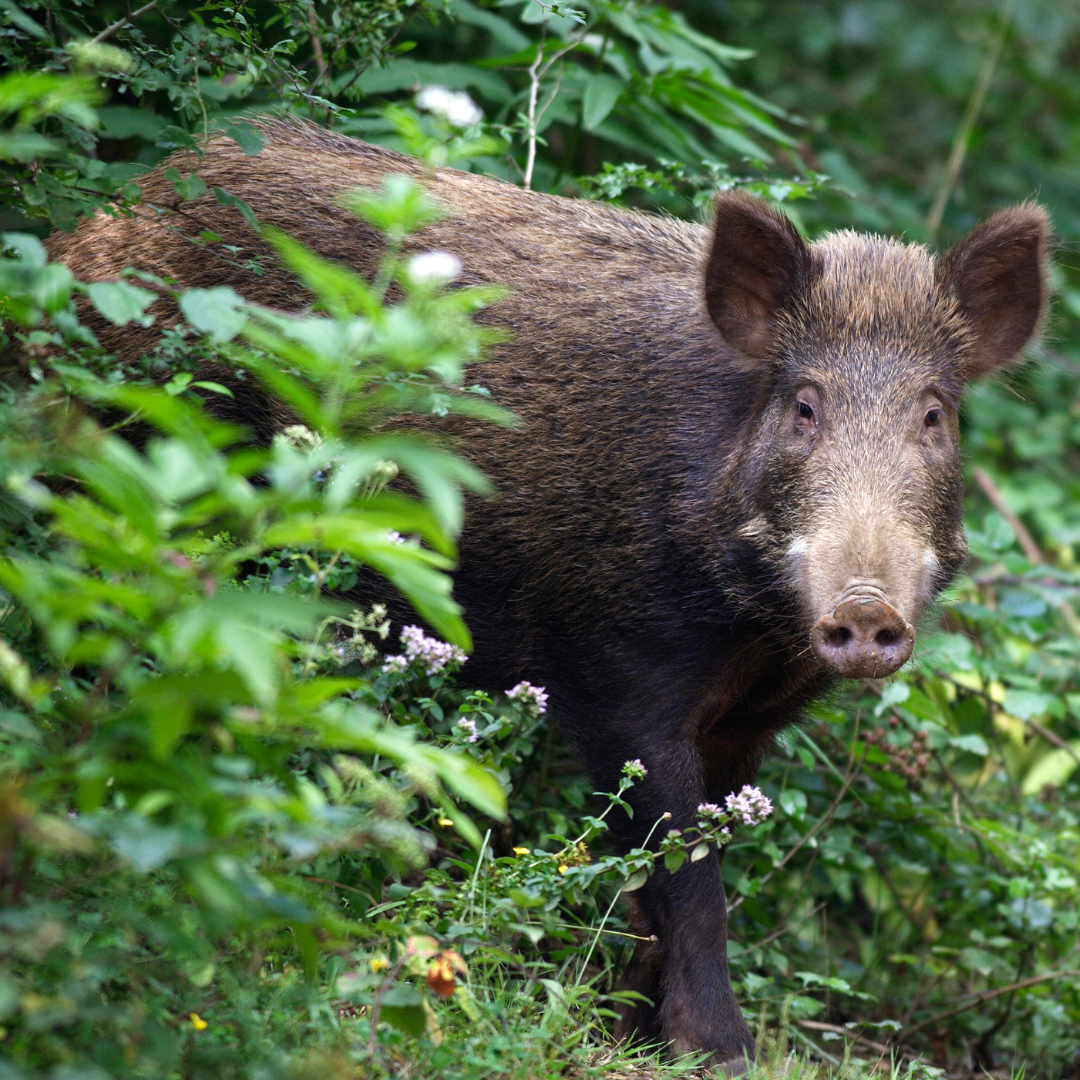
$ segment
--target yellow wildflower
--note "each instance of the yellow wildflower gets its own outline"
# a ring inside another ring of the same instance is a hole
[[[568,866],[565,864],[560,864],[558,867],[558,872],[561,874],[565,874],[568,870]]]
[[[453,820],[443,816],[438,819],[438,825],[442,827],[450,827],[454,824]]]
[[[193,1012],[189,1014],[191,1024],[195,1031],[200,1032],[205,1030],[208,1026],[208,1022],[202,1018],[197,1013]]]
[[[521,856],[529,854],[529,848],[525,847],[515,847],[511,850],[513,850],[514,855]]]
[[[389,961],[382,957],[372,957],[369,962],[371,971],[374,973],[379,973],[388,969],[389,967]]]

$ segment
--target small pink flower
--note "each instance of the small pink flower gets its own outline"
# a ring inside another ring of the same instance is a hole
[[[400,638],[405,650],[404,655],[389,656],[381,668],[384,673],[394,673],[403,671],[413,662],[421,663],[427,675],[432,676],[442,671],[451,663],[459,664],[467,661],[467,655],[460,648],[427,636],[416,626],[405,626],[401,632]]]
[[[506,693],[507,699],[519,701],[526,706],[533,706],[538,714],[545,714],[548,697],[544,687],[536,687],[527,681],[521,681]]]
[[[745,825],[757,825],[773,813],[773,807],[771,801],[757,787],[745,784],[738,794],[732,793],[726,796],[725,805],[729,813],[741,819]]]

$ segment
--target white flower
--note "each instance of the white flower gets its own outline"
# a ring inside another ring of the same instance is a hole
[[[756,825],[772,814],[773,808],[771,801],[763,794],[759,788],[749,785],[744,785],[739,794],[728,794],[725,800],[726,808],[729,813],[740,818],[745,825]]]
[[[414,99],[417,108],[432,113],[455,127],[466,128],[481,122],[484,118],[484,114],[467,93],[460,91],[452,91],[439,85],[429,85],[420,89]]]
[[[457,726],[468,734],[468,740],[471,744],[477,742],[479,738],[476,721],[468,718],[458,719]]]
[[[463,268],[459,259],[448,251],[427,251],[413,256],[408,263],[408,274],[415,283],[445,284],[460,277]]]
[[[440,673],[449,663],[463,663],[468,658],[462,649],[426,636],[418,626],[405,626],[401,632],[400,638],[406,654],[388,657],[382,668],[383,673],[394,673],[404,671],[412,662],[417,661],[423,666],[427,675],[431,676]]]
[[[506,692],[507,699],[520,701],[524,706],[533,706],[538,714],[545,714],[548,697],[544,687],[536,687],[525,680],[517,684],[510,690]]]
[[[395,530],[388,530],[388,540],[392,543],[398,545],[402,545],[406,543],[405,537]]]

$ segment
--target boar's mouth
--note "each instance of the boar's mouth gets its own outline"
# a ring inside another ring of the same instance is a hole
[[[882,590],[870,584],[857,584],[848,587],[838,596],[831,611],[818,619],[811,632],[812,645],[819,658],[844,678],[881,678],[893,674],[911,657],[915,634],[914,628],[892,605]]]

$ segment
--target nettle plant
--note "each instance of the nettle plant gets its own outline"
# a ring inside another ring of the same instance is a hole
[[[85,286],[45,259],[40,243],[28,235],[7,236],[0,274],[14,337],[32,358],[25,386],[4,393],[2,614],[3,753],[0,757],[0,890],[30,917],[71,894],[72,874],[93,882],[108,870],[162,875],[193,902],[210,936],[286,927],[310,975],[316,974],[320,942],[357,934],[298,870],[323,853],[350,850],[379,858],[397,874],[425,863],[432,839],[410,816],[418,804],[432,803],[470,841],[480,837],[453,795],[498,819],[506,813],[503,788],[470,756],[434,746],[381,711],[361,665],[348,666],[347,639],[378,638],[379,620],[325,596],[329,571],[345,561],[377,571],[458,650],[470,645],[448,577],[462,516],[461,488],[483,489],[483,481],[468,465],[415,434],[371,430],[389,415],[410,411],[489,410],[482,397],[459,392],[463,363],[478,358],[484,335],[468,318],[491,294],[476,289],[442,290],[447,280],[397,256],[396,240],[436,212],[419,189],[401,180],[357,204],[392,236],[387,258],[375,286],[318,260],[283,237],[273,237],[279,253],[317,296],[316,312],[299,317],[252,307],[229,290],[187,292],[177,299],[186,318],[295,408],[305,428],[263,450],[243,445],[240,432],[207,416],[187,377],[158,388],[117,382],[70,364],[70,350],[94,345],[73,304],[78,292],[115,323],[140,318],[168,284],[135,278]],[[14,954],[3,960],[9,1038],[26,1047],[47,1033],[21,1002],[53,997],[72,974]],[[101,424],[99,409],[136,416],[150,432],[141,450]],[[289,590],[275,590],[257,567],[276,553],[280,564],[313,571]],[[412,482],[416,497],[386,488],[398,471]],[[392,307],[383,302],[392,282],[405,297]],[[79,871],[57,856],[86,860]]]

